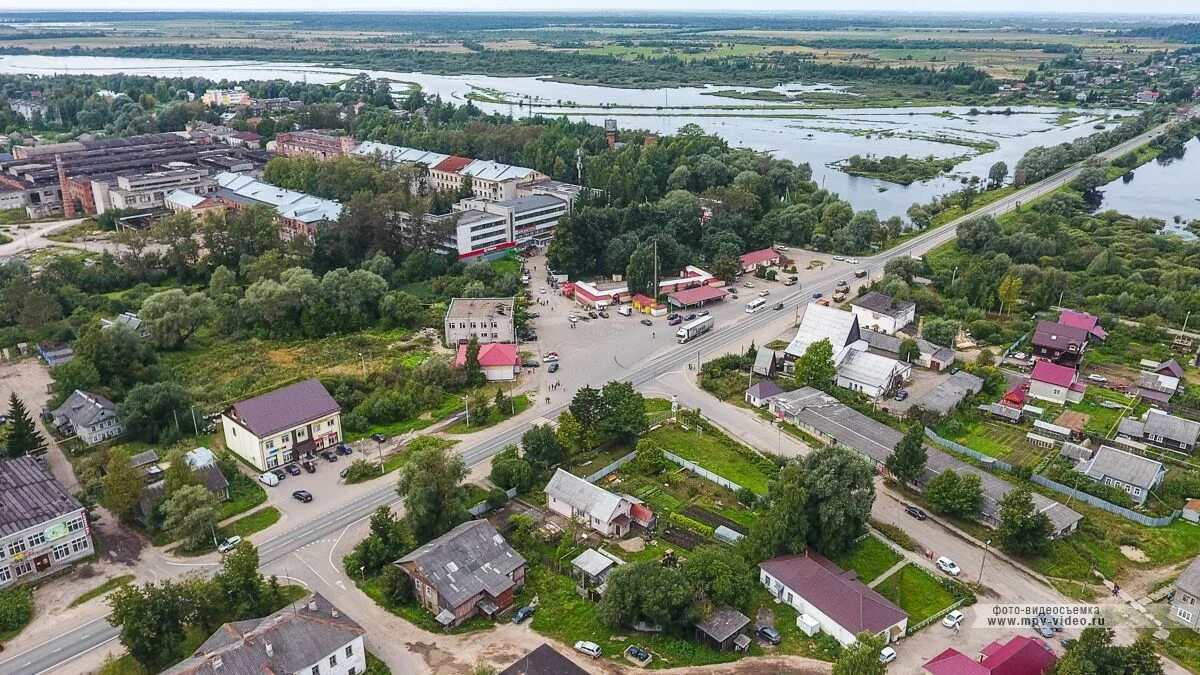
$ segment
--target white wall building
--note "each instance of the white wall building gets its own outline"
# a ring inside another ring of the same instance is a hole
[[[228,448],[258,469],[264,471],[298,460],[303,456],[334,446],[341,441],[340,407],[318,380],[310,379],[235,404],[222,414],[225,441]]]
[[[26,456],[14,459],[0,460],[0,588],[35,579],[58,570],[73,562],[89,556],[94,552],[86,508],[32,457]]]

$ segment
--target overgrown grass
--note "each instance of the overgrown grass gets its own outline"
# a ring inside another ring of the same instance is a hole
[[[867,535],[857,545],[854,550],[837,557],[832,561],[843,569],[852,569],[856,571],[859,579],[865,584],[869,584],[897,563],[903,559],[892,548],[872,535]]]
[[[365,579],[358,577],[354,578],[355,585],[378,605],[394,615],[399,617],[428,632],[446,634],[460,634],[480,631],[492,628],[496,624],[481,615],[476,616],[453,628],[444,628],[434,619],[434,615],[424,608],[416,604],[402,605],[393,605],[387,601],[379,584],[378,576]]]
[[[1200,673],[1200,635],[1195,631],[1182,627],[1170,628],[1170,634],[1166,640],[1157,640],[1151,639],[1150,642],[1156,646],[1158,650],[1176,661],[1193,673]]]
[[[110,578],[100,585],[80,595],[67,606],[70,607],[75,607],[95,598],[103,595],[117,588],[131,583],[135,578],[133,574],[129,574]]]
[[[265,529],[278,522],[282,514],[275,506],[269,506],[236,520],[217,530],[216,535],[218,541],[237,535],[244,538],[250,535]],[[182,547],[177,547],[170,552],[182,557],[195,557],[207,554],[216,550],[216,546],[209,539],[204,547],[193,550],[186,550]]]
[[[446,434],[462,434],[473,433],[485,430],[522,413],[530,407],[531,403],[527,394],[521,393],[513,397],[510,404],[507,400],[501,408],[491,404],[486,421],[480,422],[477,415],[472,415],[472,423],[469,427],[465,421],[459,422],[445,429]]]
[[[755,458],[753,451],[738,444],[719,432],[709,429],[701,431],[688,430],[676,425],[668,425],[648,433],[643,437],[655,441],[663,448],[687,460],[695,462],[705,469],[739,485],[749,488],[759,494],[766,494],[770,476],[763,463],[770,464],[770,460],[763,458]]]
[[[900,607],[909,614],[909,625],[914,625],[954,604],[957,600],[938,580],[918,566],[910,563],[901,568],[876,586],[876,591]]]
[[[258,506],[267,501],[267,493],[257,482],[239,471],[235,470],[236,476],[226,476],[229,483],[230,499],[220,505],[219,521],[223,521]]]

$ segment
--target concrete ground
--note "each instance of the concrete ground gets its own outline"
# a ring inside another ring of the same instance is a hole
[[[948,372],[939,372],[930,370],[914,365],[912,369],[912,380],[904,385],[904,389],[908,391],[908,397],[903,401],[898,401],[891,397],[880,402],[881,406],[894,415],[903,416],[919,400],[949,378]]]

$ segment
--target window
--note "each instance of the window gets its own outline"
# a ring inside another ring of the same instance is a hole
[[[267,441],[265,447],[268,449],[274,449],[275,447],[275,443],[274,439]]]
[[[70,555],[70,545],[67,543],[63,543],[55,546],[52,550],[53,556],[56,561],[64,559]]]
[[[9,542],[8,551],[9,549],[9,554],[14,556],[26,550],[26,543],[24,539]]]
[[[73,552],[77,553],[86,550],[90,548],[87,537],[81,537],[70,542],[70,545]]]
[[[353,656],[353,646],[352,644],[345,646],[345,655],[348,659],[349,658]]]
[[[1186,622],[1191,622],[1193,617],[1192,612],[1182,608],[1177,608],[1176,613],[1177,617]]]
[[[336,654],[332,654],[329,658],[329,666],[332,668],[336,666],[337,664],[337,658]]]
[[[29,561],[24,561],[16,566],[15,570],[18,577],[30,573],[33,569],[33,564]]]
[[[0,567],[0,584],[9,583],[12,579],[12,572],[9,567],[5,566],[6,567]]]
[[[41,545],[45,543],[45,534],[41,532],[33,534],[29,538],[29,547],[36,547]]]
[[[320,666],[318,665],[314,665],[311,670],[311,675],[320,675]]]

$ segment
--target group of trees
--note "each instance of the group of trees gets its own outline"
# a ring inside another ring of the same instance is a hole
[[[221,508],[216,496],[207,488],[202,476],[189,464],[181,450],[167,458],[170,463],[165,473],[162,495],[153,502],[145,502],[145,477],[130,465],[130,453],[121,447],[108,450],[106,459],[101,456],[80,466],[79,477],[85,491],[92,494],[99,492],[101,502],[111,513],[124,520],[139,519],[151,532],[164,531],[175,541],[181,541],[182,550],[195,551],[216,547],[218,524],[221,519]],[[250,481],[231,464],[232,460],[224,459],[218,465],[232,484]]]

